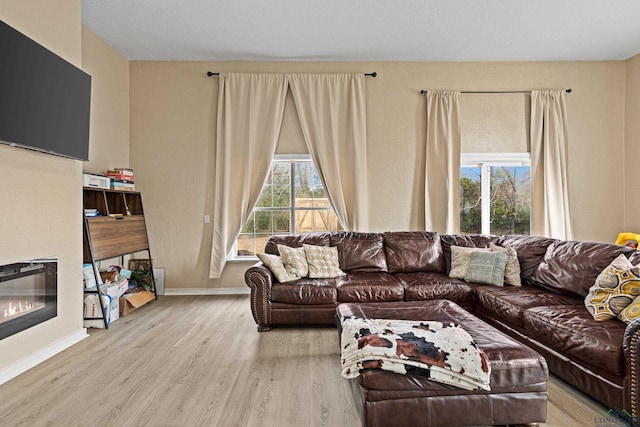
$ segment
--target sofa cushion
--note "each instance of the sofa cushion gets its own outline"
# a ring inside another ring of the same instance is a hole
[[[514,286],[522,286],[521,282],[520,271],[520,266],[518,258],[517,251],[512,247],[502,247],[492,243],[491,242],[490,247],[491,251],[505,253],[508,257],[507,263],[505,269],[504,279],[504,283]]]
[[[340,268],[344,271],[361,271],[366,272],[387,271],[387,264],[384,250],[383,237],[382,233],[368,233],[345,232],[341,233],[336,233],[331,235],[330,244],[338,249],[339,262]]]
[[[627,259],[624,254],[620,254],[597,277],[594,285],[590,288],[585,300],[585,306],[594,319],[599,321],[611,319],[616,317],[640,295],[640,267],[634,267]]]
[[[439,235],[434,232],[417,232],[390,232],[384,233],[384,239],[385,251],[388,269],[389,273],[426,272],[440,272],[444,271],[444,261],[442,248]]]
[[[519,287],[508,287],[478,286],[475,291],[475,302],[474,309],[481,311],[502,322],[514,327],[523,328],[523,312],[528,308],[540,306],[569,305],[577,305],[585,311],[582,300],[567,296],[557,294],[537,288],[527,286]]]
[[[464,281],[503,287],[505,269],[508,258],[507,254],[498,252],[485,252],[477,251],[472,253],[470,265],[464,278]]]
[[[510,247],[516,250],[520,266],[520,276],[525,282],[534,272],[542,261],[546,253],[548,247],[557,240],[552,238],[518,235],[505,235],[498,238],[496,244],[503,247]]]
[[[273,284],[271,291],[271,298],[272,302],[307,305],[335,304],[337,301],[337,292],[335,279],[317,279],[304,278],[284,283]]]
[[[264,252],[269,254],[280,255],[276,245],[281,244],[289,247],[300,248],[305,244],[321,246],[330,246],[330,237],[332,233],[307,233],[304,234],[277,235],[270,237],[265,246]]]
[[[471,262],[472,252],[481,251],[489,252],[490,248],[461,247],[463,246],[450,246],[451,258],[451,263],[449,271],[449,277],[457,279],[464,279],[465,276],[469,268]]]
[[[640,317],[640,295],[634,299],[634,301],[626,307],[617,315],[617,319],[629,324],[636,320]]]
[[[303,244],[303,246],[308,266],[309,278],[335,278],[346,274],[339,268],[338,253],[337,249],[335,247],[319,246]]]
[[[290,276],[299,278],[308,276],[309,269],[304,248],[294,248],[279,244],[278,243],[277,248],[285,268],[287,272]]]
[[[495,243],[497,240],[497,236],[474,234],[467,234],[463,235],[441,235],[440,238],[445,260],[445,272],[449,273],[451,266],[451,254],[450,247],[453,246],[469,247],[474,248],[488,248],[491,243]]]
[[[531,284],[560,293],[584,298],[600,273],[621,253],[629,254],[636,249],[613,244],[571,241],[556,241],[549,246],[542,261],[539,266],[530,277]]]
[[[343,276],[335,279],[336,286],[338,293],[338,302],[376,302],[403,301],[404,297],[404,289],[401,283],[397,280],[391,274],[383,272],[350,272]]]
[[[640,265],[640,250],[634,250],[633,252],[627,253],[629,261],[634,265]]]
[[[300,276],[294,275],[290,275],[286,268],[280,256],[274,255],[261,253],[256,255],[262,263],[270,270],[278,281],[282,283],[285,282],[295,280],[300,278]]]
[[[534,307],[526,310],[523,315],[525,330],[530,337],[566,356],[568,359],[579,361],[589,368],[599,372],[605,372],[624,376],[623,337],[626,325],[615,319],[600,322],[593,319],[583,306],[565,305],[544,307]]]
[[[474,290],[478,285],[450,278],[443,273],[428,273],[417,272],[413,273],[398,273],[393,276],[403,285],[405,292],[405,301],[420,301],[427,300],[444,299],[452,301],[465,308],[470,308],[472,304]]]

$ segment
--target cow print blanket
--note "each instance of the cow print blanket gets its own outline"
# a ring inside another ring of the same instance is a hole
[[[490,390],[490,366],[486,354],[478,348],[473,339],[463,328],[456,324],[431,321],[416,321],[348,318],[342,320],[342,376],[346,378],[354,378],[360,375],[362,370],[376,368],[390,371],[401,374],[417,374],[425,376],[432,380],[470,390]]]

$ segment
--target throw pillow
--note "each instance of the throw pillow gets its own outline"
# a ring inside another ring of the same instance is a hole
[[[471,261],[467,272],[464,278],[465,281],[483,284],[487,284],[497,286],[503,286],[505,269],[508,257],[505,253],[495,252],[476,251],[471,253]]]
[[[346,275],[339,267],[339,261],[337,248],[333,247],[306,245],[306,243],[303,247],[306,255],[306,259],[309,267],[309,278],[333,278]]]
[[[521,287],[522,286],[520,274],[520,266],[516,250],[511,247],[504,247],[496,245],[492,243],[490,245],[490,250],[494,252],[498,252],[505,253],[508,257],[506,267],[505,269],[504,282],[510,285],[515,286]]]
[[[294,248],[279,244],[278,243],[277,248],[286,270],[290,276],[306,277],[308,274],[308,266],[304,249],[302,248]]]
[[[283,283],[289,281],[295,280],[300,278],[299,276],[291,275],[288,273],[281,258],[276,255],[261,253],[263,254],[257,254],[257,257],[264,263],[274,275],[278,281],[278,282]]]
[[[596,321],[601,321],[615,318],[640,295],[640,267],[634,267],[629,261],[623,253],[616,258],[597,276],[595,283],[589,290],[584,302],[587,309]]]
[[[451,268],[449,273],[449,277],[459,279],[464,279],[469,267],[472,253],[477,251],[490,252],[489,248],[466,247],[458,246],[450,246],[451,256]]]
[[[619,313],[617,317],[620,320],[628,324],[632,323],[636,319],[640,318],[640,295],[634,299],[632,303],[630,304]]]

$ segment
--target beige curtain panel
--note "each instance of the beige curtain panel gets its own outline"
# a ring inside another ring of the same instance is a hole
[[[266,179],[275,150],[281,126],[287,90],[287,83],[284,75],[268,74],[247,74],[221,73],[219,77],[219,91],[217,121],[217,138],[215,168],[213,231],[213,239],[209,278],[219,278],[226,263],[226,257],[253,209]]]
[[[212,251],[209,278],[220,278],[226,262],[226,258],[255,205],[265,182],[275,150],[282,122],[287,89],[290,85],[307,146],[343,228],[354,231],[368,231],[368,192],[366,160],[366,111],[364,74],[300,75],[220,73],[215,171],[215,190]]]
[[[291,89],[301,126],[307,146],[342,227],[346,230],[355,231],[368,231],[368,187],[367,172],[365,78],[364,74],[321,74],[289,75]]]
[[[539,235],[566,240],[571,240],[573,236],[570,215],[568,181],[568,141],[565,90],[534,90],[531,94],[531,214],[532,235]]]
[[[437,90],[426,93],[427,105],[426,169],[425,174],[425,230],[434,231],[444,234],[454,234],[459,232],[460,168],[460,153],[461,137],[459,115],[459,91],[449,91]]]

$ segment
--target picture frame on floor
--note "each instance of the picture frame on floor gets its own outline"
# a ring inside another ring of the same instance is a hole
[[[152,260],[150,259],[133,259],[129,260],[129,270],[134,271],[143,272],[147,272],[151,271],[152,265]]]

